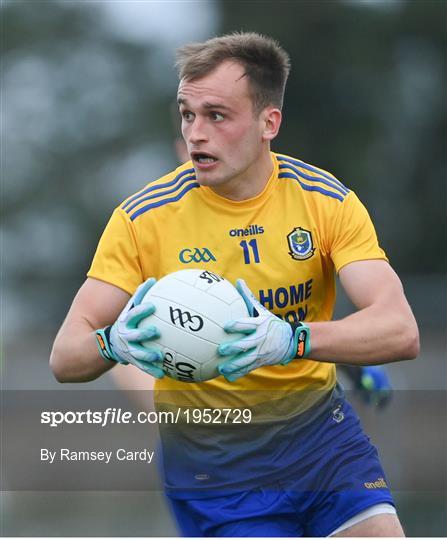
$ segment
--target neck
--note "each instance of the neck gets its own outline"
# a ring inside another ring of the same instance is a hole
[[[223,185],[210,187],[216,194],[227,199],[235,201],[241,201],[253,198],[260,194],[264,189],[273,171],[274,167],[270,153],[270,148],[268,148],[244,171],[227,182]]]

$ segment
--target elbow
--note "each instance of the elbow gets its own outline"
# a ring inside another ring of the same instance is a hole
[[[419,332],[416,326],[416,329],[412,336],[410,340],[409,349],[409,359],[415,359],[419,356],[420,352],[420,341]]]
[[[411,360],[415,359],[419,356],[420,350],[420,340],[418,327],[415,320],[411,324],[407,324],[405,328],[402,332],[402,349],[401,353],[403,359]]]
[[[57,382],[61,383],[65,383],[70,382],[69,378],[65,376],[64,375],[64,374],[59,372],[56,370],[52,369],[52,371],[53,375]]]
[[[50,368],[57,382],[62,383],[70,382],[70,379],[68,375],[67,371],[64,367],[64,364],[61,357],[58,354],[54,347],[51,353],[49,362]]]

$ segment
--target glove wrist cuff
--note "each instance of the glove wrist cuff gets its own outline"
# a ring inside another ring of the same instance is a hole
[[[112,350],[110,346],[110,334],[111,326],[104,327],[95,331],[95,337],[99,352],[101,356],[107,363],[111,362],[118,363],[113,354]]]
[[[294,323],[289,323],[292,327],[294,343],[294,354],[293,358],[299,359],[308,357],[311,351],[310,328],[306,325],[300,322]]]

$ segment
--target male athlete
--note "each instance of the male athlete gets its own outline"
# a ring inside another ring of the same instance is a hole
[[[191,160],[128,198],[115,210],[102,236],[87,279],[77,295],[53,346],[50,366],[60,382],[91,381],[118,363],[132,364],[156,378],[156,399],[161,407],[248,407],[253,413],[253,423],[237,430],[237,425],[160,426],[164,451],[166,491],[183,534],[194,536],[404,536],[377,452],[363,433],[357,417],[336,382],[335,364],[366,365],[415,358],[419,350],[418,329],[400,282],[379,246],[371,220],[356,195],[329,173],[293,157],[270,151],[270,144],[280,130],[282,101],[289,68],[289,56],[272,40],[251,32],[224,36],[181,48],[178,53],[179,83],[178,98],[183,134]],[[176,270],[193,267],[222,275],[236,284],[251,316],[226,323],[229,340],[219,345],[221,377],[199,384],[182,383],[164,376],[162,352],[147,342],[160,335],[156,326],[139,329],[138,322],[154,312],[155,307],[140,301],[157,279]],[[334,272],[358,311],[342,320],[331,321],[335,297]]]

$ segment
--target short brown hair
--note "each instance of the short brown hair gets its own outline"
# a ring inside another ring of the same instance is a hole
[[[203,77],[212,71],[225,60],[234,60],[242,65],[248,78],[253,102],[254,110],[259,112],[270,104],[282,109],[285,87],[290,69],[290,58],[286,51],[272,38],[255,33],[243,33],[237,32],[213,38],[201,43],[193,43],[185,45],[177,50],[177,60],[176,65],[180,79],[194,80]]]

